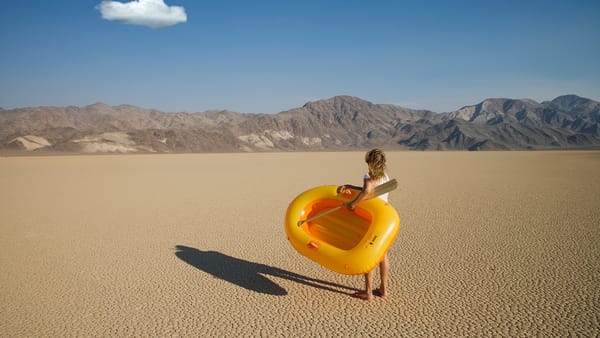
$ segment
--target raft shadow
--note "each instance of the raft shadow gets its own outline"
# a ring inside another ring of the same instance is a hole
[[[190,265],[215,277],[229,282],[245,289],[265,294],[282,296],[289,294],[286,290],[263,275],[267,275],[285,279],[316,288],[333,292],[345,294],[350,294],[358,290],[357,289],[305,276],[278,268],[262,264],[260,264],[229,256],[216,251],[202,251],[194,248],[181,245],[177,245],[175,255],[180,259]],[[349,291],[347,293],[338,289],[344,289]]]

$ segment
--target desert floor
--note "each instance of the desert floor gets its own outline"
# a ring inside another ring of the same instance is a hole
[[[283,222],[287,206],[298,193],[317,185],[350,183],[359,184],[366,169],[362,152],[81,156],[0,157],[0,336],[270,336],[494,336],[591,336],[600,334],[600,152],[388,152],[389,175],[398,179],[401,187],[389,196],[401,217],[401,230],[390,252],[391,269],[389,298],[365,302],[348,296],[363,286],[363,277],[335,274],[298,254],[286,239]]]

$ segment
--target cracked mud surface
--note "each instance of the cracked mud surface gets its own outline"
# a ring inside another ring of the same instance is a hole
[[[288,203],[303,190],[322,184],[359,183],[365,170],[362,153],[301,153],[28,157],[0,158],[0,337],[57,336],[357,336],[595,336],[600,332],[600,152],[388,152],[389,175],[399,180],[399,188],[389,196],[401,217],[401,230],[390,252],[391,271],[389,297],[366,302],[349,297],[364,284],[361,276],[343,276],[324,269],[295,252],[285,237],[283,219]]]

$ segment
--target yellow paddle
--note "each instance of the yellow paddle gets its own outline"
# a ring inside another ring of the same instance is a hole
[[[398,185],[396,179],[393,179],[389,181],[376,187],[371,194],[365,199],[370,199],[384,194],[396,189]],[[298,221],[298,226],[300,226],[315,219],[319,218],[326,215],[338,210],[344,207],[347,203],[344,203],[338,206],[321,212],[305,220]]]

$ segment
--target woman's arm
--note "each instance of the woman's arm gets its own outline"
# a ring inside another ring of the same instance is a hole
[[[363,183],[363,187],[359,188],[361,192],[358,195],[354,200],[348,203],[347,204],[348,209],[353,210],[354,210],[355,206],[363,200],[372,193],[374,189],[374,185],[371,179],[365,178],[364,177]]]

